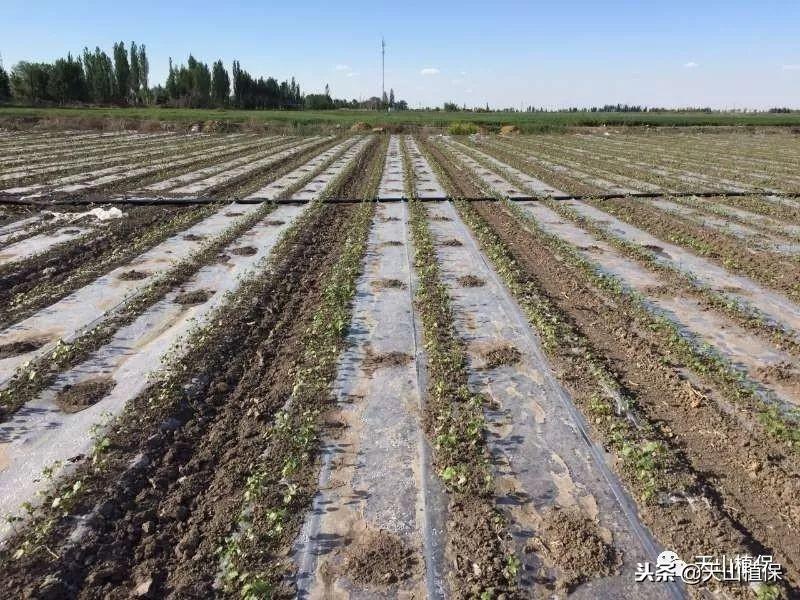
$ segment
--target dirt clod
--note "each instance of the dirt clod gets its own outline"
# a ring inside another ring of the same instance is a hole
[[[200,241],[204,239],[205,239],[205,237],[200,235],[194,234],[185,234],[183,237],[184,240],[189,241]]]
[[[265,221],[265,224],[269,226],[277,226],[284,225],[285,221],[277,219],[273,219]]]
[[[242,247],[238,247],[231,250],[230,249],[230,253],[239,256],[251,256],[257,254],[257,248],[250,246],[244,246]]]
[[[577,585],[594,578],[613,574],[621,563],[621,559],[614,547],[607,543],[601,535],[596,524],[584,516],[574,511],[555,508],[547,513],[538,536],[532,539],[529,549],[541,554],[558,569],[556,585],[562,590],[568,592],[574,589]]]
[[[201,304],[207,301],[212,296],[212,292],[208,290],[193,290],[195,291],[184,292],[175,296],[175,302],[182,305],[192,305]]]
[[[800,381],[800,374],[790,362],[782,362],[757,368],[757,374],[760,378],[769,383],[789,382],[794,381]]]
[[[460,240],[453,238],[452,239],[448,239],[442,242],[443,247],[444,246],[451,247],[458,247],[463,246],[463,244]]]
[[[149,276],[149,273],[132,269],[121,273],[118,277],[118,279],[128,281],[141,280]]]
[[[471,275],[465,275],[457,279],[458,284],[463,287],[481,287],[485,285],[485,281],[477,276]]]
[[[34,351],[46,344],[48,340],[45,338],[34,338],[28,340],[18,341],[0,345],[0,359],[4,359]]]
[[[404,244],[400,241],[396,240],[390,240],[383,243],[383,246],[387,246],[394,247],[402,246]]]
[[[384,530],[373,531],[367,530],[345,548],[341,573],[356,583],[379,586],[390,585],[407,579],[412,576],[417,562],[414,553],[404,540],[397,535]]]
[[[484,368],[491,369],[502,366],[515,364],[519,362],[522,356],[521,352],[512,346],[504,345],[483,352],[482,356],[485,362]]]
[[[402,289],[406,288],[406,284],[402,281],[398,279],[386,278],[382,279],[379,279],[372,282],[372,286],[376,289],[383,289],[387,288]]]
[[[69,413],[74,413],[85,409],[95,404],[108,394],[116,384],[113,378],[106,376],[102,376],[86,380],[77,384],[65,386],[56,396],[56,403],[62,411]]]
[[[379,354],[375,354],[368,348],[363,364],[363,369],[367,374],[371,374],[381,368],[400,366],[404,365],[413,360],[412,356],[408,354],[396,351]]]

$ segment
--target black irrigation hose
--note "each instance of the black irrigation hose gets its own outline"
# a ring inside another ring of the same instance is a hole
[[[63,205],[91,205],[95,204],[130,205],[197,205],[230,202],[241,204],[260,204],[266,200],[241,198],[226,199],[207,196],[187,197],[116,197],[106,198],[99,196],[45,200],[21,196],[5,195],[0,194],[0,205],[18,205],[48,207]],[[727,198],[763,195],[780,198],[800,198],[800,192],[767,193],[763,192],[724,192],[703,191],[699,192],[664,193],[644,192],[579,195],[525,196],[508,198],[512,201],[533,201],[546,199],[561,200],[603,200],[625,198],[651,198],[716,197]],[[323,201],[329,203],[356,203],[362,201],[348,198],[329,198]],[[397,202],[408,201],[407,197],[395,197],[391,198],[373,198],[374,202]],[[449,196],[420,198],[424,202],[434,202],[452,200]],[[498,201],[497,197],[462,198],[466,201]],[[307,201],[276,200],[275,203],[304,203]]]

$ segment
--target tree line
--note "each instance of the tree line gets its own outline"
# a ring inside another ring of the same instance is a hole
[[[113,58],[98,47],[91,51],[85,47],[81,57],[74,57],[70,54],[51,63],[21,61],[12,68],[10,74],[0,67],[0,100],[11,100],[31,104],[52,103],[63,104],[85,102],[100,104],[145,104],[149,102],[149,61],[144,44],[139,46],[133,41],[128,48],[121,42],[114,45]]]
[[[404,100],[395,100],[394,89],[382,98],[373,97],[363,101],[332,98],[328,84],[323,94],[303,94],[294,77],[280,82],[274,77],[255,77],[242,68],[238,60],[234,60],[230,74],[219,59],[210,65],[200,61],[190,54],[186,63],[175,65],[170,57],[168,75],[164,85],[149,86],[149,61],[144,44],[118,42],[114,45],[111,57],[97,46],[93,52],[85,47],[82,56],[74,57],[70,54],[51,63],[22,61],[13,66],[9,74],[0,66],[0,102],[14,102],[20,104],[52,104],[65,105],[86,103],[104,105],[155,105],[198,108],[280,109],[284,110],[354,108],[406,110],[408,106]]]

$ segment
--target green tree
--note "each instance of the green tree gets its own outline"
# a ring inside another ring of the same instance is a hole
[[[124,42],[114,43],[113,54],[114,58],[115,86],[115,92],[114,96],[116,101],[122,103],[127,102],[130,78],[130,68],[127,51]]]
[[[66,58],[56,60],[53,65],[48,83],[48,96],[53,100],[61,104],[87,100],[87,88],[82,65],[80,59],[74,59],[70,53]]]
[[[140,100],[140,95],[139,93],[141,82],[138,48],[135,42],[131,41],[129,53],[130,67],[130,71],[128,85],[128,95],[131,100],[137,104]]]
[[[10,79],[8,73],[0,65],[0,102],[5,102],[11,99],[11,88]]]
[[[139,74],[139,84],[142,101],[146,104],[150,102],[149,77],[149,61],[146,52],[145,44],[141,44],[139,48],[138,62]]]
[[[53,66],[45,63],[31,63],[26,61],[22,61],[13,66],[10,78],[12,91],[15,98],[21,101],[35,104],[49,99],[48,92],[48,86]]]
[[[92,102],[103,104],[111,102],[114,96],[114,90],[115,82],[113,65],[109,56],[98,47],[96,47],[95,52],[91,52],[85,47],[83,54],[83,63],[85,79],[89,98]]]
[[[212,73],[211,92],[213,103],[217,106],[224,106],[228,104],[230,93],[230,78],[221,60],[217,60],[213,65]]]

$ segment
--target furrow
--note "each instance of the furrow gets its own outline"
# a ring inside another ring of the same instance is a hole
[[[112,340],[80,365],[60,375],[54,384],[22,409],[9,421],[0,425],[0,463],[5,465],[0,474],[0,514],[11,515],[25,502],[34,501],[36,493],[50,483],[39,476],[46,467],[56,464],[53,475],[57,477],[69,471],[68,465],[89,452],[93,443],[92,432],[124,409],[126,403],[144,390],[150,376],[160,368],[163,359],[185,351],[177,342],[225,301],[227,293],[235,290],[268,256],[283,232],[306,210],[306,205],[284,205],[277,209],[223,250],[224,259],[203,267],[186,283],[152,306],[129,325],[117,331]],[[0,530],[0,540],[12,533],[6,523]],[[85,386],[101,386],[101,392],[93,391]],[[67,400],[64,392],[72,393]]]
[[[769,404],[777,400],[785,406],[800,406],[800,390],[765,375],[788,365],[796,363],[792,356],[773,345],[765,343],[723,316],[713,313],[691,298],[670,294],[666,285],[658,277],[634,261],[623,256],[606,243],[575,225],[564,221],[559,215],[547,207],[537,203],[520,203],[523,210],[534,218],[538,225],[545,231],[555,235],[575,247],[582,256],[597,266],[601,272],[612,275],[630,290],[642,295],[645,299],[648,307],[656,314],[667,318],[678,326],[688,338],[699,345],[707,344],[714,348],[732,364],[746,372],[749,378],[762,384],[762,396]]]
[[[490,155],[473,148],[467,146],[460,142],[448,138],[444,138],[445,142],[451,146],[459,149],[463,155],[465,151],[474,153],[475,155],[488,162],[497,168],[510,173],[518,180],[523,183],[527,189],[535,195],[542,196],[563,196],[567,194],[550,186],[544,182],[533,177],[507,164],[502,162]],[[487,182],[492,181],[492,185],[498,185],[499,182],[491,178],[491,175],[478,173],[482,179]],[[485,171],[483,167],[480,168]]]
[[[3,354],[4,358],[0,358],[0,385],[11,376],[18,367],[51,349],[58,340],[68,340],[136,293],[175,263],[188,256],[201,245],[201,240],[206,237],[216,235],[231,225],[233,218],[258,210],[259,204],[222,208],[214,214],[181,233],[172,237],[152,248],[126,265],[116,268],[84,287],[28,318],[0,332],[0,347],[19,349]]]
[[[800,243],[788,243],[770,235],[768,231],[751,226],[744,225],[734,220],[713,214],[707,214],[678,202],[656,198],[648,203],[668,213],[681,218],[685,218],[704,227],[718,230],[722,233],[738,238],[759,249],[786,254],[800,254]]]
[[[796,338],[800,332],[800,307],[784,297],[761,286],[751,279],[733,273],[678,246],[665,242],[654,236],[584,202],[576,200],[565,200],[566,205],[610,234],[638,245],[653,252],[657,260],[689,275],[700,284],[707,286],[722,295],[729,297],[742,305],[754,308],[775,323],[780,324],[793,331]]]
[[[444,584],[443,542],[440,538],[445,501],[440,486],[430,471],[428,444],[420,420],[425,383],[419,379],[417,361],[425,359],[416,341],[410,264],[406,247],[407,208],[404,202],[379,205],[371,230],[363,276],[359,278],[347,351],[341,355],[333,388],[337,404],[328,421],[339,423],[337,435],[323,439],[319,490],[294,548],[297,597],[306,598],[348,597],[353,598],[376,597],[370,586],[389,583],[387,594],[434,598],[443,596]],[[384,545],[393,540],[421,559],[407,576],[399,581],[366,582],[342,569],[348,550],[346,543]],[[331,578],[330,572],[343,574]]]
[[[402,198],[405,193],[404,185],[403,164],[400,145],[400,137],[396,135],[391,135],[384,164],[384,168],[378,189],[378,199],[393,199]]]
[[[178,144],[172,147],[165,146],[163,139],[155,139],[143,142],[134,140],[127,141],[125,145],[113,144],[102,147],[95,151],[80,154],[77,161],[74,153],[60,160],[59,157],[42,157],[41,164],[30,160],[24,161],[23,166],[8,170],[1,169],[0,181],[4,182],[18,180],[66,171],[78,170],[83,167],[103,164],[112,165],[132,158],[162,154],[186,146],[182,144]]]
[[[360,138],[353,136],[317,155],[301,166],[247,196],[245,200],[257,200],[270,201],[279,199],[306,177],[314,177],[324,169],[332,159],[353,146]]]
[[[578,539],[547,539],[554,523],[566,521],[609,547],[603,573],[588,574],[589,580],[572,592],[573,597],[680,598],[680,590],[636,584],[630,576],[639,561],[652,560],[658,553],[654,540],[638,518],[636,508],[605,461],[603,450],[590,441],[582,416],[556,378],[521,311],[484,258],[451,203],[441,203],[428,223],[438,240],[437,249],[444,284],[450,289],[457,331],[467,344],[471,387],[491,401],[486,413],[491,430],[487,439],[497,478],[497,504],[506,510],[512,522],[512,533],[524,566],[522,586],[532,586],[543,571],[556,580],[565,576],[546,553],[553,543],[568,547]],[[458,281],[471,275],[484,283],[477,287],[466,287]],[[531,541],[542,540],[539,552],[531,552]]]
[[[372,136],[366,136],[344,152],[340,157],[335,160],[323,171],[299,190],[292,194],[290,200],[306,202],[315,200],[322,198],[331,185],[357,158],[372,141]]]
[[[433,198],[443,198],[447,195],[430,165],[420,151],[415,140],[412,136],[406,135],[403,139],[408,152],[414,175],[413,187],[416,198],[420,199]]]
[[[251,161],[245,164],[175,189],[170,190],[170,194],[177,195],[192,195],[200,193],[207,193],[220,186],[245,177],[259,170],[268,168],[305,150],[331,139],[331,137],[321,137],[315,136],[304,140],[286,149],[258,160]]]
[[[204,179],[224,171],[252,162],[258,156],[263,154],[262,149],[244,156],[240,156],[222,163],[216,163],[204,168],[161,180],[143,187],[133,192],[144,194],[156,192],[165,192],[175,188],[179,188],[192,182]],[[300,140],[294,138],[282,139],[274,136],[264,139],[272,141],[278,140],[277,144],[270,146],[267,151],[267,156],[289,147],[298,144]]]
[[[5,189],[2,193],[11,195],[18,194],[27,194],[31,197],[38,197],[43,195],[47,192],[60,193],[74,193],[88,191],[109,185],[158,173],[164,170],[190,165],[198,161],[222,156],[256,146],[257,142],[244,142],[239,144],[224,144],[211,148],[205,147],[177,158],[173,155],[167,157],[160,161],[119,166],[57,178],[49,182]]]
[[[95,227],[89,227],[82,225],[69,225],[53,230],[49,230],[43,233],[33,235],[9,244],[0,250],[0,266],[16,263],[45,252],[59,245],[76,239],[93,231]]]

